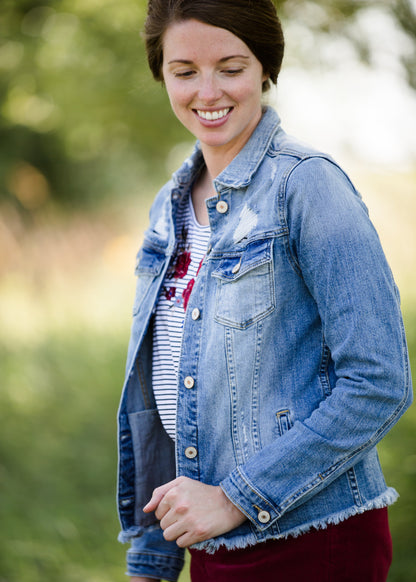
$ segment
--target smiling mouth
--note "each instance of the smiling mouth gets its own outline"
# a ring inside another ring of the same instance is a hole
[[[220,110],[214,111],[210,111],[196,110],[198,116],[207,121],[213,121],[218,120],[223,118],[230,112],[232,108],[226,108]]]

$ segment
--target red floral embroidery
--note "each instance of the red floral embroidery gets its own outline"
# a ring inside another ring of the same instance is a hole
[[[165,288],[164,291],[165,292],[164,294],[166,299],[169,300],[173,299],[176,295],[176,287],[170,287],[169,289]]]
[[[185,310],[186,311],[189,300],[195,281],[196,280],[192,278],[188,283],[187,287],[185,289],[182,294],[184,311]]]
[[[204,254],[204,256],[201,260],[198,267],[196,274],[197,277],[202,266],[205,256]]]
[[[194,277],[189,282],[186,288],[182,293],[183,303],[184,310],[186,311],[190,296],[195,282],[195,281]],[[202,266],[202,265],[204,258],[200,261],[196,274],[196,278],[197,277]]]
[[[177,279],[181,279],[185,277],[187,273],[189,266],[191,262],[191,252],[185,251],[178,256],[175,265],[175,270],[173,276],[173,278]]]

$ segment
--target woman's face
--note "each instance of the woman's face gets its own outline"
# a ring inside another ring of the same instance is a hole
[[[173,111],[184,126],[202,143],[203,152],[207,148],[216,148],[216,152],[225,154],[228,160],[235,156],[245,144],[261,118],[262,83],[268,77],[263,72],[262,65],[244,42],[229,31],[193,20],[188,20],[171,24],[164,34],[163,51],[163,77]]]

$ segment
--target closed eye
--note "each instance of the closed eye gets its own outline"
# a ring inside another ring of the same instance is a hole
[[[175,72],[174,75],[175,77],[180,78],[187,78],[191,77],[194,73],[194,71],[182,71],[180,72]]]
[[[243,69],[241,68],[239,69],[227,69],[223,71],[226,74],[231,76],[233,75],[237,75],[243,72]]]

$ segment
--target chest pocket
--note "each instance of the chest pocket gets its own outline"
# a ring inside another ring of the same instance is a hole
[[[133,309],[133,315],[137,314],[154,278],[158,276],[162,270],[166,257],[162,254],[147,248],[142,248],[137,255],[135,274],[137,276],[136,291],[135,299]]]
[[[223,259],[217,268],[211,275],[217,279],[215,314],[215,320],[221,324],[240,329],[245,329],[265,317],[273,311],[275,306],[274,295],[274,282],[271,247],[272,240],[258,241],[248,246],[240,255]]]

